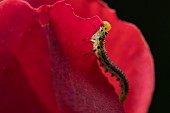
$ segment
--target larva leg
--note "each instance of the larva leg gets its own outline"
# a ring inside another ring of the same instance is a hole
[[[93,24],[93,29],[94,27],[97,33],[98,29],[95,25],[94,25]]]
[[[94,49],[94,50],[88,53],[83,54],[85,55],[90,55],[96,52],[96,49]]]
[[[87,39],[83,39],[82,42],[83,42],[86,43],[84,42],[90,43],[91,41],[92,43],[91,38]]]
[[[95,42],[95,39],[89,38],[87,39],[83,39],[82,42]],[[97,33],[98,29],[96,28],[97,27],[93,25],[93,26],[95,29]]]

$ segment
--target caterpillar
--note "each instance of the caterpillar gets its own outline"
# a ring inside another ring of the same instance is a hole
[[[121,90],[119,98],[120,102],[124,102],[127,96],[129,88],[128,81],[126,77],[124,72],[118,67],[113,63],[111,61],[108,56],[106,52],[105,45],[105,39],[108,33],[108,32],[111,28],[111,26],[109,22],[105,21],[103,21],[103,25],[101,25],[99,29],[92,37],[90,41],[94,42],[93,43],[93,51],[91,52],[96,53],[96,57],[97,56],[100,63],[100,67],[101,65],[105,70],[105,72],[107,72],[111,73],[111,75],[116,77],[117,81],[121,82],[120,83]]]

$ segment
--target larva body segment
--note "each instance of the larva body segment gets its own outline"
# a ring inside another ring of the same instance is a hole
[[[99,30],[92,36],[91,41],[94,42],[93,47],[93,52],[95,52],[100,62],[100,66],[102,66],[105,70],[106,72],[110,72],[112,76],[115,76],[120,83],[121,89],[120,95],[119,98],[122,103],[124,102],[127,96],[129,88],[127,79],[123,71],[121,71],[121,69],[112,63],[108,57],[107,52],[106,54],[105,43],[105,39],[108,33],[108,32],[111,28],[110,24],[108,22],[104,21],[104,25],[101,25]]]

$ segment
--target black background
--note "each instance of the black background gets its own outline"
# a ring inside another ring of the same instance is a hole
[[[170,65],[170,14],[170,0],[138,0],[134,1],[130,0],[103,0],[108,3],[109,6],[116,10],[118,17],[123,20],[134,23],[136,25],[137,25],[142,32],[145,38],[149,45],[154,58],[155,66],[155,70],[156,84],[155,91],[151,106],[150,105],[149,113],[170,113]]]

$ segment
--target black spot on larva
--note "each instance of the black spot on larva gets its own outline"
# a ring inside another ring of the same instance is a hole
[[[100,53],[97,54],[100,55]]]
[[[126,79],[127,78],[123,78],[123,81],[125,85],[128,85],[128,83]]]
[[[100,37],[99,40],[100,41],[104,41],[104,39]]]
[[[101,58],[97,58],[99,59],[100,62],[101,60]]]
[[[110,68],[110,65],[107,66]]]
[[[92,51],[95,52],[97,50],[95,49]]]
[[[114,76],[114,73],[112,73],[112,76]]]
[[[123,87],[123,85],[120,86]]]
[[[109,32],[105,32],[105,35],[109,34],[107,33]]]
[[[105,72],[108,72],[108,69],[106,69]]]
[[[103,31],[102,29],[101,31]]]
[[[100,49],[100,46],[97,46],[97,49]]]
[[[121,94],[124,94],[122,91]]]
[[[107,29],[106,27],[105,30]]]

